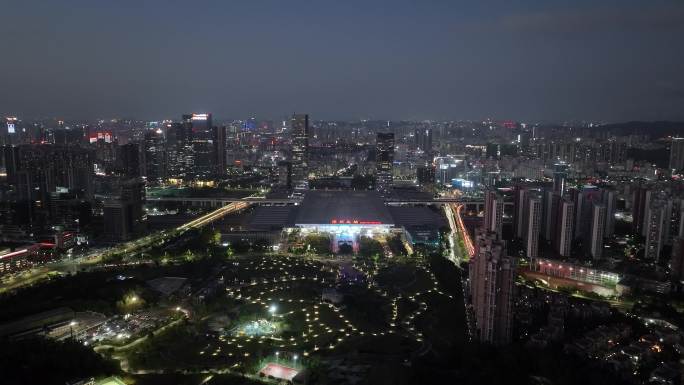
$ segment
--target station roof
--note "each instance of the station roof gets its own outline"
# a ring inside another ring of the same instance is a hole
[[[298,225],[328,224],[393,225],[394,221],[382,198],[378,192],[372,191],[317,190],[311,190],[306,193],[302,202],[298,209],[294,223]]]
[[[266,231],[271,231],[298,225],[323,225],[346,224],[348,220],[350,225],[385,225],[398,226],[406,228],[423,227],[439,228],[448,225],[442,213],[438,210],[424,206],[386,206],[381,196],[376,191],[322,190],[311,190],[306,193],[303,201],[298,206],[257,206],[244,220],[244,225],[251,230]]]
[[[394,220],[396,226],[402,226],[406,228],[421,227],[429,227],[437,229],[441,227],[448,226],[448,223],[440,211],[436,211],[428,207],[422,206],[394,206],[388,208]]]

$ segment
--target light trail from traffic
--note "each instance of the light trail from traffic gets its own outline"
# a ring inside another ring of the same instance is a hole
[[[461,213],[465,205],[461,204],[456,204],[457,208],[455,216],[458,226],[460,232],[469,255],[469,257],[473,257],[475,252],[473,244],[469,234],[466,228],[462,219],[462,213]]]
[[[454,204],[451,204],[445,207],[445,209],[450,226],[452,230],[452,236],[450,242],[452,245],[451,258],[453,262],[456,258],[455,251],[454,252],[455,246],[453,238],[460,235],[463,240],[464,245],[468,254],[468,257],[473,258],[475,250],[471,239],[462,219],[462,211],[465,205],[458,203]]]
[[[175,229],[182,231],[187,230],[193,228],[200,228],[208,224],[229,214],[245,209],[252,204],[248,202],[233,202],[216,210],[202,216],[180,226]]]
[[[37,282],[52,273],[57,272],[73,272],[78,271],[84,267],[93,267],[102,266],[109,256],[121,253],[130,253],[142,250],[155,243],[178,235],[188,230],[201,228],[225,216],[248,208],[253,203],[247,201],[243,202],[233,202],[192,220],[169,231],[164,230],[100,251],[72,259],[63,259],[26,271],[16,278],[9,281],[4,281],[0,287],[0,293],[22,287]]]

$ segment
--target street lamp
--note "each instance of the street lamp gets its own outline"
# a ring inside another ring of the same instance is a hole
[[[279,353],[277,350],[275,353],[276,358],[276,362],[278,363]]]
[[[276,305],[271,305],[268,310],[271,316],[272,319],[274,315],[277,310],[277,309]]]
[[[70,328],[70,334],[72,340],[74,338],[73,331],[73,327],[77,325],[77,322],[72,320],[69,324]]]
[[[293,357],[294,363],[296,367],[296,363],[298,359],[299,358],[297,354],[296,353]]]

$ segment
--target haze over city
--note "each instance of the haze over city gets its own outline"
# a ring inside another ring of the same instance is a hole
[[[673,0],[573,1],[275,1],[4,1],[0,9],[1,82],[0,93],[0,385],[376,385],[381,384],[672,385],[684,383],[684,5]]]
[[[251,116],[281,120],[295,111],[307,110],[318,119],[341,120],[365,119],[436,120],[501,118],[531,121],[590,121],[671,120],[684,118],[684,76],[681,70],[684,53],[680,46],[684,33],[684,7],[680,1],[497,1],[482,3],[451,1],[267,1],[237,2],[213,1],[120,1],[114,2],[66,1],[42,3],[10,0],[2,5],[7,16],[0,27],[6,59],[0,63],[0,72],[5,75],[0,93],[0,111],[31,118],[52,117],[75,119],[120,117],[159,120],[175,116],[179,110],[212,111],[217,118],[234,119]]]

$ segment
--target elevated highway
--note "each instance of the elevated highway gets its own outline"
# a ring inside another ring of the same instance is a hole
[[[275,199],[271,198],[255,197],[242,198],[214,197],[162,197],[157,196],[145,198],[148,203],[161,202],[159,203],[170,202],[177,202],[206,207],[219,207],[234,203],[246,203],[262,205],[296,205],[301,203],[301,199],[291,198],[279,198]],[[393,199],[385,200],[385,205],[447,205],[457,203],[467,205],[471,205],[484,206],[484,200],[480,199],[452,197],[443,197],[432,199]]]

